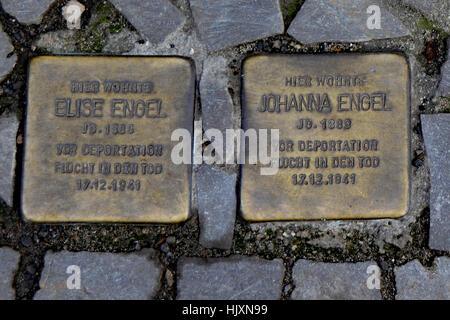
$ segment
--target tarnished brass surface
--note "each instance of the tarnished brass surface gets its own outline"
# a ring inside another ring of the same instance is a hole
[[[170,157],[172,146],[179,142],[171,142],[172,131],[180,127],[192,131],[195,76],[192,64],[186,59],[169,57],[38,57],[31,61],[29,75],[22,202],[23,214],[27,220],[39,222],[161,222],[174,223],[188,219],[190,204],[190,166],[173,164]]]
[[[244,61],[243,72],[243,129],[280,129],[280,169],[275,175],[260,175],[260,165],[243,165],[241,175],[241,209],[245,219],[254,221],[277,220],[348,219],[365,218],[401,217],[407,212],[409,191],[409,75],[407,62],[404,57],[394,54],[342,54],[338,55],[267,55],[251,57]],[[316,108],[311,97],[321,97],[321,103]],[[313,112],[306,110],[309,97]],[[316,169],[317,159],[327,161],[326,166],[322,161]],[[300,110],[302,96],[305,102]],[[317,79],[326,79],[324,84]],[[281,168],[287,164],[288,168]]]

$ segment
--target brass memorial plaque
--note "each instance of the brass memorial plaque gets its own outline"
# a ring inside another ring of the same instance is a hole
[[[339,219],[402,217],[407,211],[409,192],[409,74],[406,59],[396,54],[342,54],[338,55],[268,55],[249,57],[243,64],[243,129],[279,129],[279,169],[274,175],[261,175],[260,169],[262,165],[243,164],[241,175],[241,209],[245,219],[255,221],[286,220]]]
[[[173,57],[37,57],[31,61],[29,74],[22,203],[23,214],[27,220],[39,222],[159,222],[176,223],[188,219],[190,204],[190,164],[175,165],[171,160],[171,149],[178,141],[171,142],[172,130],[183,128],[191,132],[193,125],[193,107],[195,91],[195,73],[189,60]]]

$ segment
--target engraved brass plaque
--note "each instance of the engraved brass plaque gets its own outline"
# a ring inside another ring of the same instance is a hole
[[[195,74],[190,60],[174,57],[61,57],[37,57],[31,61],[29,74],[22,201],[22,210],[26,219],[37,222],[159,222],[174,223],[186,220],[189,216],[190,200],[190,165],[176,165],[171,160],[171,149],[178,141],[171,142],[172,131],[182,127],[192,133]]]
[[[342,54],[338,55],[266,55],[250,57],[243,63],[243,129],[279,129],[279,168],[275,175],[260,175],[261,164],[252,165],[247,163],[241,167],[241,210],[245,219],[253,221],[285,220],[344,219],[401,217],[407,212],[409,192],[409,72],[405,58],[395,54]]]

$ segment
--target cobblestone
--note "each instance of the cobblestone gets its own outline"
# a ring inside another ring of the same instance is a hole
[[[410,34],[409,30],[396,18],[385,9],[378,0],[365,0],[354,2],[343,0],[307,0],[291,24],[287,32],[303,44],[334,41],[345,42],[351,42],[366,41],[376,39],[381,39],[402,37]],[[381,29],[369,29],[367,26],[367,20],[370,15],[366,11],[370,5],[378,5],[381,10]]]
[[[448,22],[449,17],[448,13],[450,9],[450,5],[449,1],[443,0],[429,0],[425,1],[419,0],[404,0],[405,4],[410,6],[419,10],[429,19],[435,20],[439,20],[446,31],[449,32],[450,28],[450,24]]]
[[[209,259],[193,258],[181,258],[178,264],[179,277],[178,280],[178,294],[177,299],[184,300],[188,299],[197,300],[240,300],[253,299],[262,300],[279,299],[281,292],[281,287],[284,271],[283,263],[279,259],[270,261],[254,257],[231,256],[226,258],[213,258]]]
[[[226,74],[227,66],[227,60],[219,55],[218,57],[210,57],[204,60],[202,73],[199,86],[202,106],[203,131],[214,128],[220,130],[224,135],[226,129],[232,129],[232,122],[233,102],[228,91],[228,79]]]
[[[49,7],[53,0],[19,0],[21,1],[13,0],[1,0],[1,3],[5,11],[11,15],[17,18],[19,22],[27,24],[39,24],[43,16],[43,15]]]
[[[425,148],[430,167],[431,177],[430,204],[430,235],[429,244],[430,248],[442,250],[450,251],[450,172],[448,166],[450,162],[450,114],[436,114],[434,115],[421,115],[422,130],[424,138]]]
[[[153,297],[158,289],[162,271],[158,262],[152,256],[152,252],[146,251],[135,254],[124,254],[81,252],[75,253],[64,251],[55,253],[51,252],[46,254],[44,269],[41,276],[40,289],[35,295],[34,300],[101,300],[145,300]],[[80,272],[80,288],[76,288],[76,267]],[[72,289],[67,287],[70,283]],[[68,269],[71,265],[73,269]]]
[[[209,1],[199,0],[191,0],[190,3],[194,18],[199,30],[201,40],[205,42],[210,50],[217,50],[242,43],[251,41],[282,33],[284,29],[283,20],[279,5],[278,0],[262,0],[258,1],[236,0]]]
[[[12,206],[13,201],[14,183],[14,179],[16,163],[16,138],[18,127],[18,122],[15,114],[2,114],[0,117],[0,164],[1,162],[0,170],[0,198],[4,200],[8,206]]]
[[[450,38],[447,42],[447,60],[442,66],[440,71],[441,77],[441,79],[436,95],[440,96],[449,97],[450,97]]]
[[[231,248],[233,236],[236,212],[236,193],[235,189],[236,183],[236,173],[227,173],[208,165],[201,165],[197,172],[197,184],[200,227],[200,244],[205,247],[210,248],[214,248],[227,249]]]
[[[13,282],[15,273],[17,270],[20,256],[18,252],[6,247],[1,247],[0,250],[0,300],[12,300],[15,296],[15,292],[13,288]]]
[[[371,276],[367,272],[369,266],[373,265],[376,266],[375,262],[353,263],[321,263],[304,260],[300,260],[295,263],[292,274],[295,286],[296,287],[292,294],[292,299],[301,300],[320,300],[324,299],[353,300],[381,300],[380,290],[376,289],[369,289],[367,285],[367,279]]]
[[[396,300],[450,300],[450,259],[446,257],[442,257],[436,259],[432,268],[428,269],[423,267],[418,260],[411,261],[403,266],[395,268],[395,278],[397,290]]]
[[[153,43],[157,44],[163,41],[170,34],[181,28],[185,21],[185,17],[170,1],[164,0],[141,1],[137,0],[111,0],[111,2],[136,28],[139,31]]]
[[[0,81],[2,81],[8,73],[12,70],[16,63],[17,57],[13,51],[14,47],[12,46],[11,42],[6,33],[2,29],[0,25]]]

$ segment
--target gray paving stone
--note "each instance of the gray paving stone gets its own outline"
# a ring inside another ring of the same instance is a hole
[[[5,201],[8,206],[12,206],[13,200],[14,180],[16,161],[16,138],[18,127],[18,121],[15,114],[5,114],[0,115],[0,198]]]
[[[13,54],[9,57],[7,55],[13,52],[14,48],[7,34],[2,30],[0,25],[0,81],[2,81],[5,77],[14,67],[17,60],[17,55]]]
[[[448,6],[448,2],[444,0],[429,0],[425,1],[421,0],[403,0],[404,3],[415,8],[420,10],[425,13],[430,14],[431,14],[435,11],[445,10]]]
[[[0,300],[13,300],[15,297],[15,292],[12,286],[13,286],[14,275],[18,267],[20,257],[19,253],[11,249],[3,246],[0,250]]]
[[[2,8],[8,13],[16,18],[19,22],[27,24],[39,24],[41,20],[43,15],[50,5],[53,0],[1,0]]]
[[[404,3],[415,8],[420,10],[425,13],[431,14],[435,11],[445,10],[448,6],[448,2],[444,0],[429,0],[425,1],[421,0],[403,0]]]
[[[441,68],[441,76],[442,76],[439,87],[437,91],[437,95],[439,96],[450,97],[450,59],[447,59],[447,60]]]
[[[301,43],[306,44],[320,42],[336,41],[343,42],[352,42],[365,41],[376,39],[395,38],[410,35],[410,31],[402,25],[400,21],[385,9],[384,9],[379,0],[362,0],[358,1],[338,0],[306,0],[299,12],[292,22],[287,32]],[[371,5],[379,5],[381,13],[381,29],[371,29],[367,28],[367,20],[372,14],[367,14],[367,8]]]
[[[55,253],[51,252],[46,254],[44,269],[41,275],[40,288],[36,293],[34,299],[39,300],[136,300],[151,299],[156,293],[159,288],[159,283],[162,273],[160,264],[152,256],[152,251],[145,250],[139,253],[126,254],[81,252],[74,253],[65,251]],[[74,276],[74,271],[66,270],[70,266],[78,266],[80,271],[80,289],[73,288],[74,282],[69,277]],[[73,289],[68,289],[68,283]]]
[[[236,196],[235,191],[236,177],[236,173],[228,173],[212,167],[208,165],[203,165],[197,171],[197,182],[200,228],[200,244],[205,247],[210,248],[214,248],[229,249],[232,244],[236,210]],[[218,129],[225,135],[226,129],[232,128],[232,121],[233,103],[228,90],[228,80],[226,72],[227,66],[227,60],[219,55],[218,57],[209,57],[203,61],[203,68],[199,85],[202,109],[202,123],[203,129],[206,134],[208,129]]]
[[[243,300],[247,299],[266,300],[280,299],[282,282],[284,274],[284,267],[282,261],[278,259],[270,261],[255,257],[231,256],[224,258],[211,258],[207,259],[197,258],[180,258],[178,265],[178,291],[177,299],[182,300],[192,299],[193,300]]]
[[[236,194],[235,190],[236,182],[236,173],[227,173],[221,170],[208,165],[203,165],[198,168],[197,175],[198,209],[200,228],[200,244],[205,247],[212,248],[228,249],[232,247],[236,210]]]
[[[190,4],[196,25],[197,24],[201,40],[206,43],[209,50],[217,50],[242,43],[256,40],[277,34],[283,33],[284,29],[283,20],[278,0],[260,0],[256,1],[242,0],[227,0],[215,1],[191,0]]]
[[[403,266],[395,268],[395,277],[397,293],[395,298],[398,300],[450,300],[450,259],[446,257],[442,257],[435,259],[432,269],[427,269],[422,266],[418,260],[411,261]]]
[[[422,132],[424,137],[425,150],[430,168],[431,179],[430,202],[430,233],[429,244],[430,248],[442,250],[450,251],[450,173],[449,169],[450,157],[450,114],[435,114],[433,115],[421,115]]]
[[[441,96],[450,97],[450,38],[447,43],[448,53],[447,57],[447,61],[442,66],[440,71],[441,75],[441,80],[436,94],[437,96]]]
[[[300,260],[295,263],[292,274],[294,282],[295,288],[290,298],[297,300],[326,300],[330,299],[347,300],[381,300],[381,294],[379,289],[369,289],[367,285],[367,280],[372,275],[367,273],[367,268],[372,265],[376,266],[376,262],[348,263],[323,263],[304,260]]]
[[[233,103],[230,95],[228,91],[228,79],[226,74],[227,62],[225,58],[220,56],[218,57],[212,57],[208,58],[203,61],[203,69],[200,80],[200,86],[199,84],[202,112],[202,125],[204,130],[215,128],[221,130],[225,135],[225,129],[232,128],[232,121]]]
[[[128,20],[139,32],[155,44],[162,42],[169,35],[181,27],[184,23],[186,19],[184,15],[172,4],[167,0],[154,0],[150,1],[132,0],[109,0]]]

